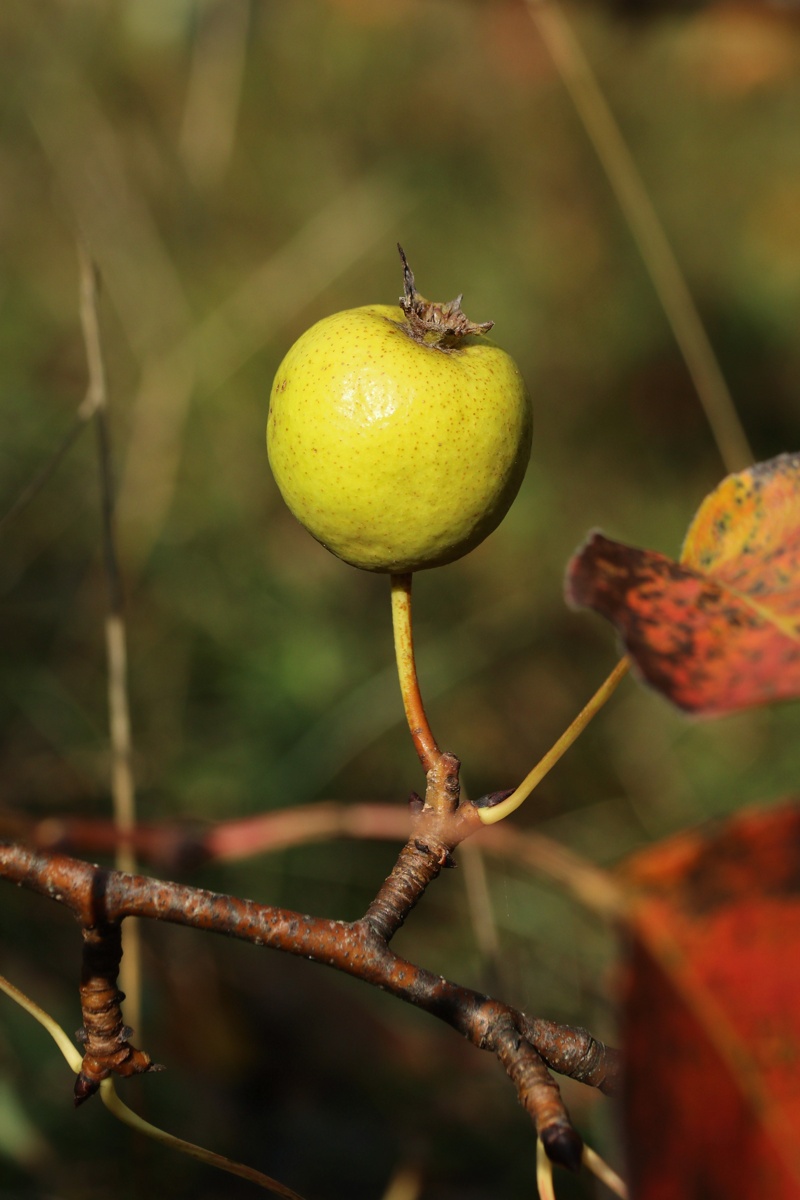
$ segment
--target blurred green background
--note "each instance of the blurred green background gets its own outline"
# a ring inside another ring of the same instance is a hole
[[[327,312],[400,295],[399,239],[426,295],[444,300],[463,290],[468,315],[497,322],[493,337],[518,360],[536,403],[532,468],[503,527],[464,561],[416,577],[415,620],[422,687],[439,742],[460,755],[472,795],[514,785],[569,722],[616,660],[611,629],[562,603],[565,561],[591,528],[673,554],[698,503],[725,473],[664,316],[597,160],[522,2],[505,0],[80,0],[70,3],[5,0],[0,13],[0,487],[7,508],[64,436],[86,391],[77,301],[76,230],[81,230],[104,275],[102,313],[119,492],[118,531],[126,588],[136,774],[141,818],[218,821],[321,799],[404,802],[423,782],[403,721],[393,666],[387,579],[346,568],[315,543],[285,511],[266,466],[264,430],[271,377],[293,338]],[[534,1135],[497,1063],[397,1002],[320,968],[178,929],[144,928],[145,1014],[140,1040],[169,1073],[122,1088],[149,1119],[272,1174],[314,1200],[381,1197],[399,1166],[417,1166],[422,1184],[394,1198],[520,1199],[534,1195]],[[758,458],[800,447],[800,29],[791,4],[581,5],[569,9],[687,275]],[[109,814],[99,490],[93,432],[87,429],[42,491],[1,533],[0,716],[4,817]],[[545,832],[602,864],[699,820],[784,796],[798,781],[797,705],[693,724],[630,681],[513,821]],[[487,986],[534,1014],[583,1024],[613,1040],[614,941],[598,922],[518,864],[489,861],[487,878],[501,954],[484,962],[469,919],[470,870],[445,873],[397,940],[401,952],[468,985]],[[0,1194],[5,1197],[240,1197],[256,1190],[135,1139],[95,1103],[73,1114],[70,1072],[39,1026],[0,997]],[[341,841],[188,873],[184,879],[328,916],[357,917],[392,864],[396,846]],[[2,970],[72,1030],[77,1026],[78,929],[52,903],[2,889]],[[564,1092],[582,1132],[618,1162],[609,1103],[568,1082]],[[591,1181],[559,1178],[559,1197],[594,1196]]]

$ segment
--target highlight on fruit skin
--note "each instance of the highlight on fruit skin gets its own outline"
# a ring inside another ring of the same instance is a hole
[[[403,251],[404,293],[398,306],[375,304],[337,313],[316,323],[293,344],[277,371],[271,394],[267,433],[269,459],[277,485],[293,514],[318,541],[347,563],[373,572],[406,573],[449,563],[473,549],[498,526],[514,499],[527,469],[532,435],[531,403],[525,384],[513,359],[484,336],[491,323],[474,325],[462,313],[459,298],[446,304],[431,303],[417,293]]]

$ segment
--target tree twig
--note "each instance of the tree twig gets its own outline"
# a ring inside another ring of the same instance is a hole
[[[463,830],[458,832],[450,819],[457,816],[460,804],[459,761],[452,754],[442,753],[429,772],[425,803],[417,815],[415,834],[401,851],[393,870],[368,908],[365,919],[384,941],[388,942],[443,867],[452,865],[451,852],[464,836]],[[469,806],[462,810],[469,815]]]
[[[615,1090],[619,1073],[618,1056],[582,1031],[536,1021],[506,1004],[445,979],[396,955],[366,918],[350,923],[305,915],[248,900],[173,883],[105,869],[64,856],[38,853],[10,843],[0,843],[0,876],[67,906],[85,928],[112,926],[131,916],[164,921],[222,934],[319,962],[376,986],[444,1021],[480,1048],[495,1052],[514,1082],[522,1104],[534,1118],[539,1134],[554,1160],[572,1167],[580,1143],[563,1132],[571,1126],[555,1085],[545,1084],[531,1051],[539,1055],[546,1067],[581,1078],[609,1093]]]

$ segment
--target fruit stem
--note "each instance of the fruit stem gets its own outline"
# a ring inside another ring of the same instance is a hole
[[[565,753],[611,696],[629,669],[630,660],[626,657],[619,661],[612,672],[560,737],[512,793],[498,804],[479,808],[479,815],[483,824],[494,824],[511,814],[522,804]]]
[[[421,697],[415,663],[411,614],[412,573],[391,574],[391,596],[394,643],[398,674],[405,713],[411,736],[424,771],[428,773],[441,757],[441,752],[430,728]]]

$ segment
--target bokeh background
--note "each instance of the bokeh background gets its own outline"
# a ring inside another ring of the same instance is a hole
[[[111,393],[120,552],[126,584],[136,774],[141,818],[213,822],[321,799],[404,802],[422,780],[402,718],[393,667],[387,580],[343,566],[300,529],[282,505],[266,464],[264,429],[271,378],[286,348],[312,321],[334,310],[400,295],[396,241],[403,242],[424,294],[445,300],[463,289],[466,310],[518,359],[535,401],[536,428],[531,471],[504,526],[464,561],[416,577],[415,616],[421,682],[439,741],[460,755],[472,794],[514,785],[559,734],[616,661],[612,631],[562,602],[564,564],[590,529],[674,553],[695,508],[724,472],[674,339],[596,157],[522,0],[4,0],[0,16],[0,489],[8,508],[66,434],[87,387],[78,315],[75,234],[80,229],[103,273],[102,321]],[[496,1062],[397,1002],[315,966],[181,930],[146,927],[143,1044],[169,1071],[123,1089],[149,1119],[275,1175],[313,1200],[383,1197],[395,1176],[395,1200],[533,1196],[533,1134]],[[568,8],[683,266],[758,458],[800,447],[800,23],[794,3],[587,3]],[[0,532],[2,818],[109,814],[103,573],[95,440],[87,428],[40,493]],[[798,781],[797,705],[693,723],[629,681],[514,821],[546,833],[603,865],[687,825],[786,794]],[[405,954],[466,984],[486,986],[535,1014],[583,1024],[613,1040],[614,940],[596,919],[518,863],[490,861],[483,904],[499,939],[494,962],[481,954],[469,914],[475,867],[442,877],[397,940]],[[0,1195],[11,1197],[235,1197],[255,1190],[134,1138],[95,1103],[73,1113],[70,1073],[43,1030],[0,997]],[[184,873],[185,880],[328,916],[357,917],[393,862],[394,845],[339,841]],[[72,1030],[77,1024],[78,929],[50,903],[2,889],[2,970]],[[568,1082],[564,1092],[582,1132],[619,1163],[609,1103]],[[562,1178],[560,1197],[594,1196],[591,1181]],[[419,1171],[404,1192],[394,1173],[406,1166]]]

